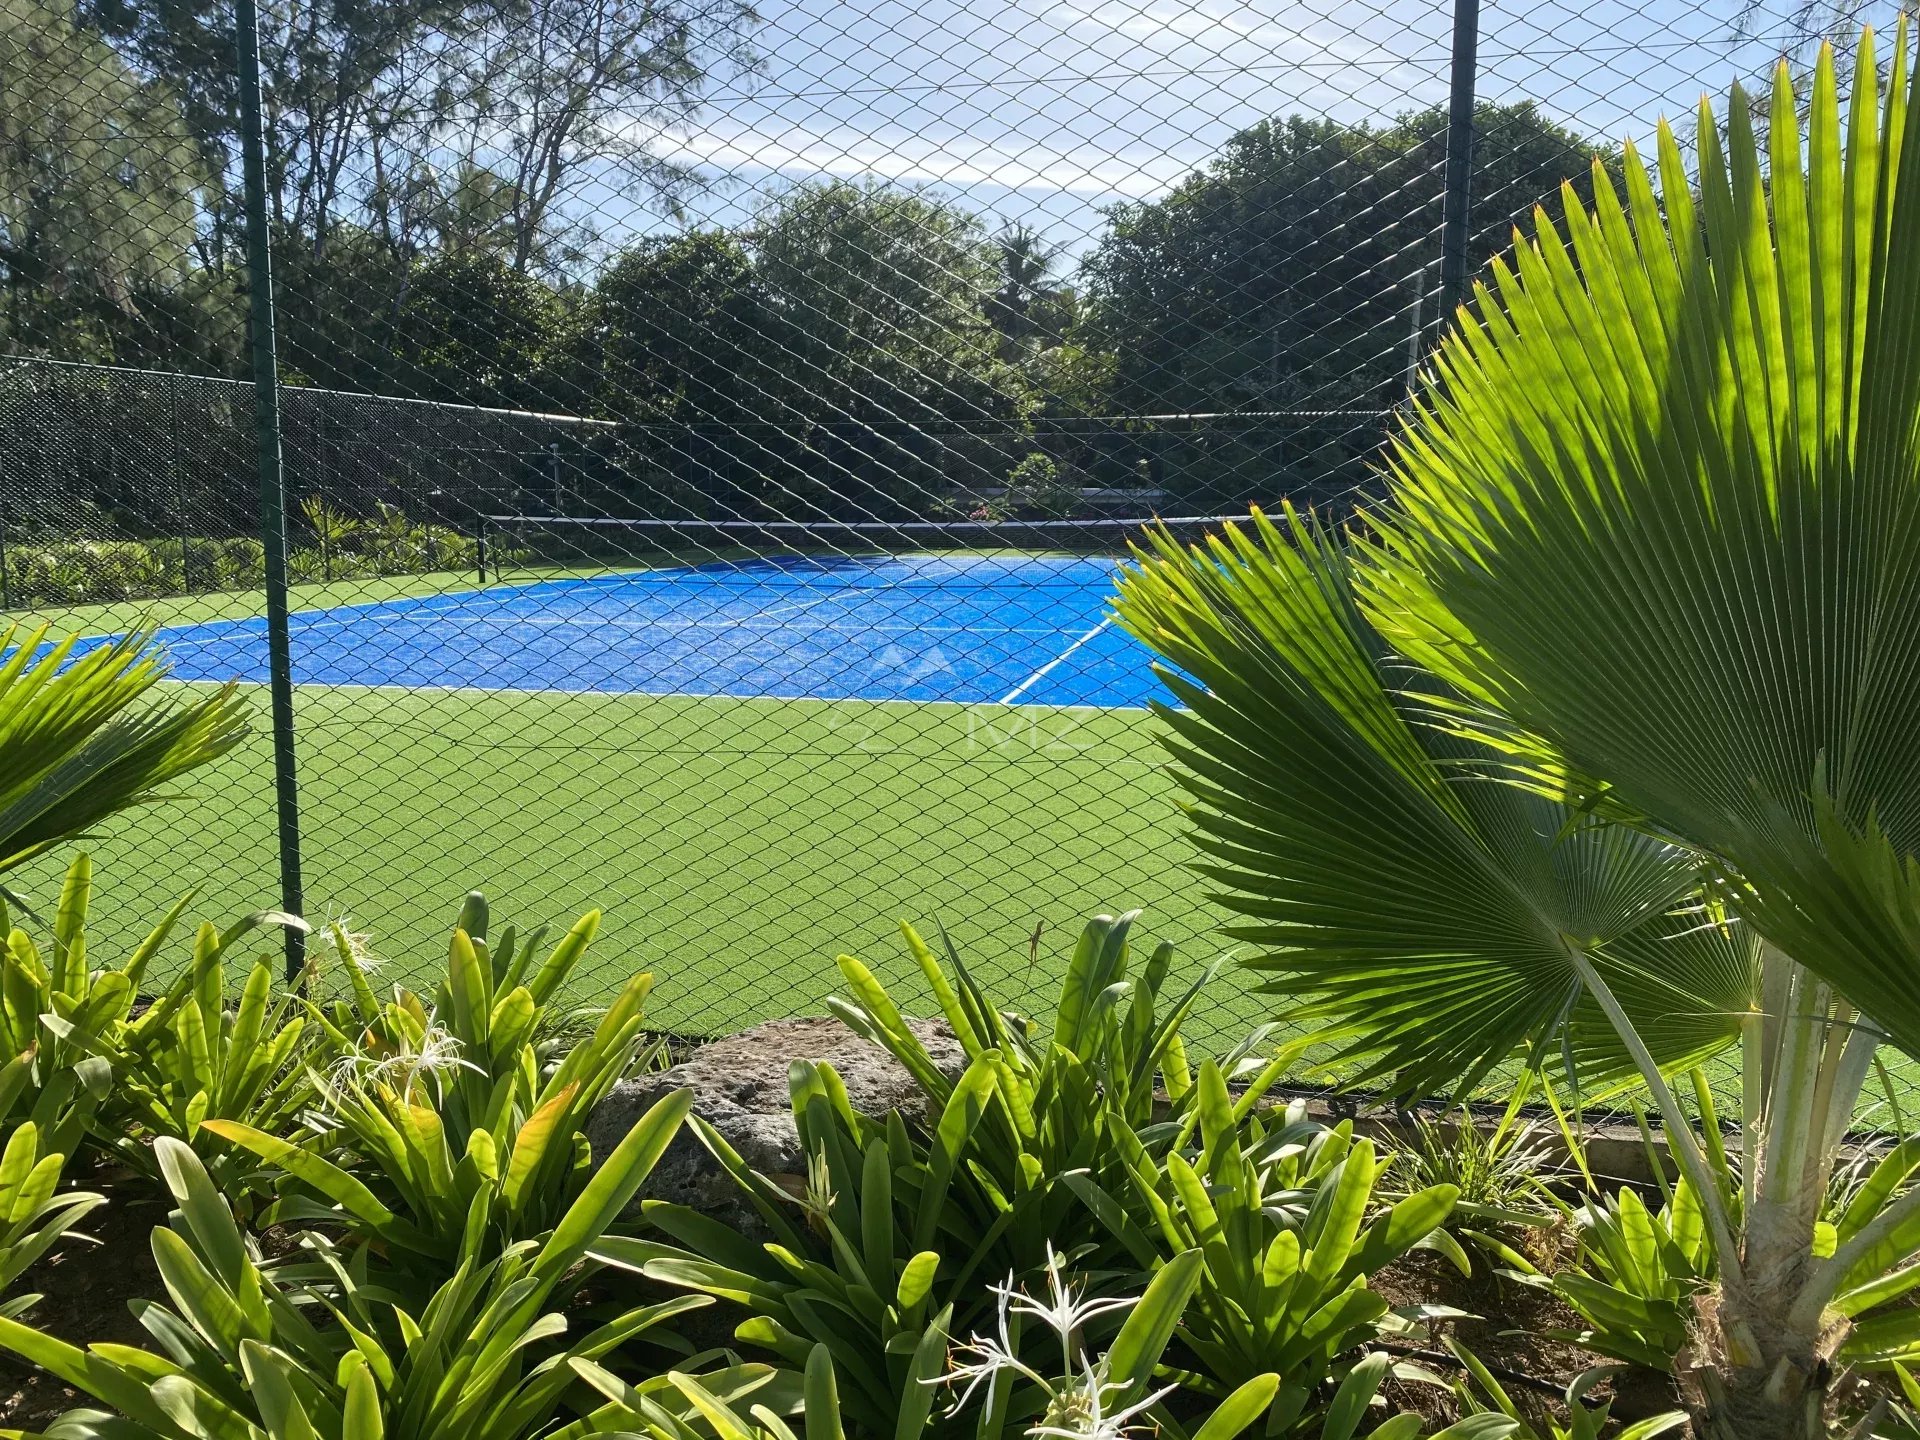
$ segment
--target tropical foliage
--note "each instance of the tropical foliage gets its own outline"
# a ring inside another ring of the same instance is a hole
[[[684,1089],[668,1093],[596,1154],[589,1120],[665,1047],[645,1028],[651,974],[625,978],[588,1022],[565,1007],[601,918],[591,912],[557,940],[493,927],[484,896],[468,896],[432,984],[379,986],[364,937],[330,925],[290,985],[251,947],[294,915],[187,927],[185,898],[116,966],[90,953],[91,863],[76,857],[50,917],[0,904],[0,1346],[97,1403],[50,1422],[58,1440],[583,1440],[944,1440],[961,1437],[1379,1440],[1833,1440],[1920,1434],[1920,1141],[1851,1133],[1882,1044],[1920,1055],[1920,368],[1920,126],[1901,34],[1884,77],[1869,33],[1846,92],[1826,55],[1799,96],[1783,69],[1762,126],[1737,90],[1722,124],[1703,109],[1691,175],[1672,132],[1567,191],[1463,312],[1386,458],[1396,504],[1344,530],[1290,510],[1184,549],[1163,535],[1120,581],[1117,618],[1164,658],[1161,721],[1190,805],[1201,861],[1279,1014],[1218,1055],[1192,1055],[1187,1027],[1214,976],[1160,945],[1138,955],[1132,913],[1086,924],[1050,1013],[1032,1019],[995,999],[956,947],[904,931],[924,1003],[909,1006],[848,955],[832,1013],[906,1072],[911,1103],[869,1115],[829,1063],[794,1061],[786,1094],[801,1174],[758,1173]],[[843,409],[908,403],[925,363],[846,364],[887,341],[820,253],[873,249],[910,289],[945,297],[923,314],[941,383],[985,412],[1006,396],[963,363],[1024,364],[1075,306],[1032,236],[1005,236],[999,288],[971,222],[936,200],[852,184],[797,191],[772,208],[756,254],[674,241],[657,258],[725,285],[730,326],[751,338],[763,280],[811,298],[818,325],[786,332]],[[0,872],[23,864],[231,747],[241,724],[231,693],[135,710],[164,673],[140,634],[92,647],[11,632],[0,644]],[[145,1187],[173,1207],[150,1237],[157,1292],[134,1303],[146,1346],[58,1333],[47,1300],[101,1208]],[[493,235],[475,270],[537,311],[546,203],[466,175],[445,221]],[[1560,1307],[1534,1328],[1604,1364],[1544,1377],[1487,1360],[1447,1296]],[[1601,1186],[1575,1116],[1610,1099],[1642,1118],[1652,1183]],[[645,1193],[669,1147],[710,1160],[755,1218],[748,1229]],[[366,546],[410,544],[410,520],[307,510],[323,576]],[[1383,1141],[1277,1087],[1311,1070],[1379,1095]],[[1632,1405],[1626,1383],[1652,1373],[1683,1408]],[[1560,1124],[1567,1165],[1547,1165],[1535,1095]],[[1727,1120],[1705,1066],[1738,1068]],[[1460,1108],[1410,1122],[1411,1102],[1437,1094]],[[633,273],[630,301],[660,311],[648,274]],[[1491,1127],[1465,1102],[1505,1092]]]
[[[1472,1086],[1505,1061],[1566,1057],[1589,1084],[1632,1074],[1651,1091],[1702,1218],[1718,1279],[1695,1296],[1679,1374],[1700,1437],[1812,1436],[1832,1423],[1851,1304],[1887,1285],[1913,1254],[1920,1195],[1906,1189],[1823,1255],[1816,1241],[1835,1160],[1882,1037],[1913,1050],[1920,901],[1914,736],[1916,549],[1906,540],[1920,508],[1920,385],[1907,276],[1920,262],[1920,183],[1903,32],[1883,91],[1871,34],[1862,39],[1845,124],[1830,54],[1801,98],[1782,67],[1762,147],[1746,97],[1735,91],[1724,129],[1703,107],[1697,177],[1665,128],[1653,169],[1628,151],[1622,199],[1606,184],[1502,263],[1450,338],[1388,459],[1396,503],[1350,544],[1304,518],[1254,524],[1191,554],[1164,543],[1122,584],[1121,618],[1166,657],[1182,711],[1166,710],[1212,876],[1281,989],[1314,995],[1362,1074],[1423,1088]],[[1717,1132],[1696,1132],[1666,1077],[1736,1042],[1743,1053],[1744,1163],[1736,1196],[1713,1182]]]
[[[232,748],[243,734],[246,710],[231,686],[189,703],[154,702],[150,693],[166,674],[165,663],[144,632],[81,648],[76,635],[50,642],[47,626],[29,632],[10,626],[0,633],[0,874],[13,869],[136,803],[152,798],[161,787]]]
[[[550,1005],[586,952],[601,917],[586,915],[542,959],[543,932],[504,931],[497,954],[487,945],[487,904],[470,895],[452,938],[446,972],[431,1003],[401,986],[384,1002],[375,996],[351,935],[337,923],[328,934],[353,997],[314,1015],[325,1035],[319,1056],[307,1059],[308,1110],[300,1130],[223,1116],[207,1120],[204,1129],[285,1172],[291,1179],[269,1216],[279,1221],[344,1221],[361,1227],[393,1252],[440,1263],[459,1251],[463,1230],[478,1223],[492,1245],[510,1245],[550,1228],[586,1186],[592,1166],[583,1131],[589,1114],[616,1082],[647,1063],[656,1049],[644,1043],[643,1006],[653,978],[645,973],[628,980],[593,1030],[553,1065],[543,1065],[537,1043],[551,1023]],[[373,1163],[372,1185],[350,1172],[349,1159]]]
[[[1234,1103],[1217,1066],[1207,1061],[1198,1076],[1197,1152],[1176,1145],[1159,1166],[1136,1144],[1131,1168],[1132,1193],[1118,1196],[1099,1190],[1085,1175],[1068,1175],[1068,1184],[1122,1237],[1135,1263],[1151,1269],[1190,1249],[1203,1257],[1197,1295],[1182,1321],[1180,1337],[1200,1363],[1196,1389],[1221,1394],[1266,1372],[1279,1381],[1264,1427],[1266,1435],[1317,1433],[1333,1376],[1388,1326],[1390,1303],[1367,1286],[1367,1278],[1422,1245],[1437,1245],[1465,1271],[1469,1263],[1442,1228],[1458,1195],[1453,1185],[1436,1185],[1384,1206],[1373,1195],[1380,1168],[1372,1143],[1353,1140],[1350,1121],[1329,1130],[1305,1119],[1302,1106],[1282,1111],[1270,1128],[1253,1103]],[[1418,1316],[1406,1316],[1398,1329],[1412,1329]],[[1144,1212],[1150,1226],[1130,1218]]]

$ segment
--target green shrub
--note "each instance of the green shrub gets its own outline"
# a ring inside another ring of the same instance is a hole
[[[93,968],[87,939],[92,890],[92,861],[82,852],[68,867],[51,929],[50,948],[43,952],[26,930],[11,926],[6,905],[0,902],[0,929],[8,930],[0,957],[0,1123],[27,1119],[38,1125],[50,1149],[73,1154],[85,1129],[95,1129],[137,1164],[142,1164],[141,1132],[193,1137],[200,1118],[236,1107],[258,1110],[267,1091],[267,1071],[286,1076],[291,1045],[261,1053],[264,1012],[244,1003],[237,1015],[226,1009],[222,964],[228,948],[262,924],[299,925],[302,921],[271,911],[245,917],[222,933],[202,926],[192,966],[138,1019],[130,1018],[151,966],[179,922],[189,899],[180,900],[116,968]],[[272,970],[262,961],[247,994],[263,1001]],[[92,1091],[92,1103],[80,1108],[80,1088]],[[275,1112],[289,1118],[291,1105]]]
[[[719,1134],[695,1118],[699,1135],[745,1191],[776,1239],[763,1247],[691,1208],[650,1201],[643,1206],[649,1224],[677,1244],[610,1236],[594,1245],[594,1257],[746,1308],[736,1337],[802,1365],[816,1345],[826,1345],[845,1386],[848,1414],[871,1433],[889,1433],[905,1407],[927,1420],[934,1397],[926,1382],[939,1374],[954,1330],[985,1317],[1005,1214],[972,1210],[955,1188],[972,1133],[991,1101],[995,1078],[985,1061],[970,1066],[927,1141],[914,1137],[896,1114],[883,1122],[856,1113],[831,1066],[797,1062],[792,1073],[793,1110],[803,1153],[809,1157],[809,1189],[799,1200],[750,1170]]]
[[[120,1099],[139,1133],[117,1135],[117,1148],[136,1168],[151,1170],[149,1138],[167,1135],[190,1144],[210,1168],[223,1193],[238,1201],[260,1187],[242,1156],[220,1137],[215,1122],[239,1122],[275,1136],[295,1130],[316,1093],[300,1047],[307,1026],[296,991],[287,989],[274,999],[276,962],[262,957],[252,962],[237,998],[230,995],[227,961],[236,942],[261,923],[305,926],[288,915],[265,911],[223,931],[203,923],[195,937],[191,962],[153,1003],[123,1028],[121,1043],[127,1058]]]
[[[1005,1336],[1033,1317],[1043,1320],[1049,1350],[1061,1357],[1057,1374],[1026,1370],[1000,1339],[976,1337],[958,1350],[944,1376],[947,1358],[934,1350],[917,1351],[908,1389],[891,1424],[878,1431],[901,1440],[916,1440],[959,1418],[978,1440],[1010,1440],[1019,1433],[1109,1437],[1144,1432],[1143,1414],[1170,1440],[1230,1440],[1261,1417],[1278,1377],[1262,1376],[1202,1416],[1177,1421],[1157,1406],[1166,1390],[1154,1390],[1154,1380],[1180,1312],[1192,1292],[1192,1265],[1165,1269],[1138,1299],[1102,1303],[1109,1314],[1127,1310],[1127,1318],[1102,1356],[1088,1356],[1078,1322],[1086,1311],[1056,1265],[1050,1265],[1044,1303],[999,1286],[997,1336]],[[804,1356],[800,1403],[806,1440],[844,1440],[853,1411],[841,1399],[839,1375],[827,1344],[817,1344]],[[666,1378],[723,1440],[799,1440],[792,1427],[762,1404],[743,1415],[696,1377],[675,1373]],[[630,1399],[652,1440],[708,1440],[708,1428],[691,1426],[641,1395]],[[942,1416],[926,1397],[942,1382],[965,1389]],[[1362,1415],[1374,1394],[1356,1385],[1350,1394],[1351,1413]],[[622,1385],[600,1381],[601,1393],[623,1401],[631,1394]],[[1377,1431],[1390,1440],[1417,1433],[1416,1427]],[[1352,1440],[1352,1429],[1327,1432],[1327,1440]],[[1372,1372],[1375,1389],[1385,1365]]]
[[[179,1440],[262,1433],[274,1440],[344,1440],[461,1435],[480,1440],[518,1440],[565,1431],[570,1436],[622,1433],[629,1410],[597,1399],[575,1369],[643,1336],[700,1302],[689,1298],[621,1310],[578,1338],[566,1339],[568,1302],[591,1272],[586,1248],[630,1200],[685,1116],[690,1096],[680,1091],[644,1115],[550,1232],[502,1251],[487,1252],[476,1224],[458,1241],[459,1257],[422,1308],[410,1309],[358,1258],[344,1255],[322,1234],[300,1236],[302,1264],[266,1266],[191,1148],[166,1136],[156,1142],[156,1157],[179,1208],[153,1235],[153,1254],[173,1304],[145,1307],[140,1318],[162,1350],[97,1347],[86,1351],[9,1319],[0,1319],[0,1345],[119,1411],[124,1423],[93,1412],[72,1412],[60,1424],[69,1431]],[[582,1400],[585,1412],[570,1423],[562,1421],[570,1397]]]
[[[16,606],[58,606],[163,598],[186,593],[254,589],[264,584],[264,548],[258,537],[175,537],[144,539],[67,538],[40,540],[11,538],[6,555],[8,590]],[[326,542],[291,547],[288,557],[289,579],[298,584],[386,577],[471,568],[478,554],[475,540],[450,528],[416,522],[394,507],[383,506],[378,520],[361,521],[330,508]]]
[[[938,1007],[973,1066],[985,1066],[994,1078],[978,1125],[971,1129],[955,1183],[980,1212],[1005,1211],[995,1265],[1023,1276],[1036,1272],[1052,1239],[1070,1223],[1078,1204],[1056,1177],[1073,1172],[1124,1183],[1123,1157],[1144,1145],[1157,1153],[1173,1141],[1194,1099],[1192,1074],[1180,1031],[1215,971],[1207,967],[1185,986],[1166,994],[1175,956],[1171,946],[1160,945],[1137,967],[1129,939],[1138,911],[1118,916],[1096,916],[1085,925],[1073,954],[1048,1028],[996,1005],[975,981],[959,953],[942,938],[951,975],[912,927],[902,926],[907,946]],[[947,1080],[870,969],[849,955],[836,962],[850,997],[830,999],[828,1007],[856,1033],[889,1049],[915,1078],[935,1108],[950,1105],[959,1085]],[[1261,1026],[1224,1060],[1227,1073],[1246,1082],[1249,1106],[1288,1070],[1295,1050],[1263,1063],[1252,1058],[1270,1031]]]
[[[1072,516],[1081,501],[1076,487],[1062,472],[1057,462],[1042,452],[1035,451],[1023,457],[1012,467],[1007,476],[1004,503],[1009,512],[1019,519],[1057,519]]]
[[[1568,1423],[1549,1422],[1547,1434],[1537,1430],[1489,1369],[1467,1348],[1449,1337],[1447,1348],[1463,1366],[1463,1375],[1454,1388],[1465,1426],[1480,1423],[1483,1427],[1474,1434],[1491,1437],[1497,1434],[1512,1440],[1599,1440],[1610,1431],[1612,1402],[1592,1403],[1589,1397],[1598,1386],[1615,1376],[1621,1367],[1597,1367],[1583,1372],[1568,1383],[1563,1400]],[[1674,1411],[1625,1424],[1612,1433],[1611,1440],[1647,1440],[1679,1430],[1687,1424],[1685,1413]],[[1502,1418],[1508,1423],[1505,1428],[1494,1430]]]
[[[644,1005],[653,977],[643,974],[630,978],[591,1030],[549,1067],[542,1065],[536,1044],[551,1023],[550,1007],[588,949],[599,923],[598,911],[584,917],[541,959],[542,931],[521,938],[508,928],[496,953],[487,945],[485,900],[470,895],[450,945],[448,968],[431,1005],[403,988],[384,1003],[375,996],[344,929],[336,924],[328,935],[349,981],[352,998],[315,1013],[326,1036],[327,1069],[306,1072],[303,1092],[290,1086],[278,1095],[311,1097],[311,1112],[299,1137],[245,1116],[209,1118],[204,1129],[287,1175],[288,1194],[266,1213],[269,1223],[340,1223],[382,1246],[396,1265],[438,1273],[465,1243],[504,1249],[550,1228],[588,1184],[592,1161],[583,1131],[595,1106],[619,1080],[649,1064],[659,1048],[644,1035]]]
[[[185,537],[182,542],[182,587],[191,591],[219,588],[216,583],[222,560],[222,543],[209,537]]]
[[[856,1113],[831,1066],[796,1062],[791,1079],[794,1117],[810,1174],[801,1197],[750,1171],[721,1136],[695,1118],[696,1131],[741,1186],[776,1239],[764,1247],[687,1208],[648,1202],[645,1217],[670,1242],[609,1236],[595,1256],[746,1308],[736,1337],[802,1366],[817,1345],[831,1353],[849,1414],[868,1432],[884,1434],[914,1393],[924,1359],[987,1318],[995,1296],[1043,1274],[1057,1287],[1061,1252],[1095,1288],[1088,1317],[1111,1313],[1129,1276],[1151,1277],[1191,1250],[1195,1292],[1177,1332],[1176,1384],[1220,1403],[1267,1375],[1265,1434],[1307,1433],[1388,1313],[1386,1302],[1365,1287],[1364,1275],[1425,1243],[1467,1262],[1443,1230],[1455,1193],[1444,1185],[1417,1192],[1375,1215],[1373,1150],[1290,1109],[1271,1127],[1259,1112],[1263,1095],[1299,1054],[1297,1043],[1256,1062],[1264,1029],[1220,1062],[1190,1072],[1178,1033],[1207,979],[1204,973],[1161,1006],[1173,954],[1163,946],[1136,973],[1127,947],[1132,915],[1090,921],[1076,949],[1048,1030],[995,1008],[950,946],[945,967],[910,928],[907,945],[969,1060],[963,1075],[949,1081],[870,971],[847,956],[838,962],[852,998],[832,1005],[855,1031],[891,1049],[927,1093],[935,1119],[924,1137],[897,1114],[882,1120]],[[1230,1100],[1229,1073],[1251,1082]]]
[[[1331,1385],[1380,1332],[1390,1304],[1367,1286],[1367,1278],[1420,1246],[1437,1247],[1465,1272],[1466,1260],[1442,1228],[1458,1196],[1454,1186],[1440,1184],[1414,1193],[1381,1210],[1373,1190],[1382,1169],[1369,1142],[1353,1140],[1350,1120],[1330,1129],[1306,1119],[1303,1106],[1290,1106],[1271,1126],[1254,1105],[1230,1095],[1219,1067],[1208,1061],[1196,1081],[1197,1150],[1178,1144],[1158,1164],[1137,1144],[1127,1159],[1132,1193],[1109,1192],[1082,1174],[1066,1174],[1064,1181],[1123,1243],[1136,1267],[1151,1271],[1192,1249],[1204,1257],[1195,1295],[1182,1318],[1178,1338],[1199,1364],[1191,1383],[1203,1392],[1223,1396],[1262,1373],[1281,1377],[1263,1434],[1317,1434]]]
[[[1407,1193],[1440,1184],[1451,1184],[1459,1194],[1448,1227],[1458,1237],[1501,1261],[1515,1254],[1509,1243],[1521,1229],[1552,1229],[1567,1209],[1553,1185],[1564,1177],[1547,1152],[1551,1128],[1521,1119],[1521,1109],[1537,1077],[1524,1074],[1502,1118],[1490,1127],[1481,1125],[1467,1105],[1437,1117],[1415,1115],[1405,1136],[1391,1143],[1386,1188],[1393,1193]],[[1568,1136],[1569,1145],[1578,1146],[1578,1137]]]
[[[104,1196],[91,1192],[60,1188],[69,1154],[47,1146],[34,1122],[24,1123],[10,1129],[0,1150],[0,1294],[4,1294],[24,1272],[43,1257],[89,1213],[106,1202]],[[14,1317],[28,1310],[41,1296],[23,1295],[0,1303],[0,1316]]]
[[[1664,1189],[1663,1203],[1652,1207],[1630,1188],[1592,1196],[1569,1212],[1580,1248],[1573,1264],[1547,1278],[1522,1257],[1511,1255],[1513,1277],[1553,1292],[1583,1320],[1584,1328],[1558,1336],[1601,1355],[1670,1374],[1693,1336],[1696,1300],[1710,1291],[1719,1274],[1702,1203],[1685,1177]],[[1849,1270],[1833,1303],[1833,1317],[1845,1324],[1834,1359],[1859,1369],[1889,1373],[1920,1362],[1920,1310],[1911,1301],[1920,1284],[1920,1265],[1892,1263],[1912,1242],[1912,1221],[1876,1252],[1867,1254]],[[1834,1187],[1815,1225],[1810,1259],[1823,1259],[1878,1220],[1909,1189],[1920,1166],[1920,1141],[1910,1139],[1857,1161],[1848,1183]],[[1710,1161],[1719,1203],[1737,1218],[1744,1212],[1743,1185],[1723,1149],[1713,1148]],[[1695,1088],[1705,1098],[1704,1077]]]

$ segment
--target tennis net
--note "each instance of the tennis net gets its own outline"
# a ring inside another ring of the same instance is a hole
[[[1038,520],[792,521],[647,519],[526,514],[496,514],[479,517],[480,575],[526,565],[724,564],[755,562],[786,557],[819,558],[944,551],[1018,555],[1049,553],[1123,558],[1159,527],[1185,542],[1197,541],[1236,518],[1229,515]]]

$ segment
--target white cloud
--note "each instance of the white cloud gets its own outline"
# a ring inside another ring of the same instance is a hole
[[[751,181],[756,173],[844,178],[869,176],[908,183],[938,184],[963,190],[984,185],[1019,191],[1035,190],[1117,200],[1147,198],[1163,193],[1205,157],[1142,148],[1062,149],[1035,142],[996,144],[965,135],[939,140],[904,132],[866,133],[849,129],[815,130],[797,124],[758,130],[717,122],[691,134],[662,139],[657,151],[681,162]]]

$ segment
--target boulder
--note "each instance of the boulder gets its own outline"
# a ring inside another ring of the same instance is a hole
[[[754,1169],[797,1191],[804,1182],[806,1164],[790,1109],[789,1068],[796,1059],[829,1063],[839,1075],[856,1110],[877,1117],[896,1110],[917,1121],[928,1117],[928,1100],[906,1069],[887,1050],[855,1035],[835,1018],[805,1018],[771,1022],[704,1045],[680,1064],[622,1082],[594,1109],[586,1131],[595,1157],[605,1156],[649,1107],[671,1092],[688,1087],[695,1093],[691,1112],[709,1122]],[[683,1128],[657,1163],[640,1195],[693,1207],[758,1238],[769,1238],[766,1227],[740,1190],[690,1128]],[[966,1069],[965,1053],[944,1022],[908,1022],[944,1073],[955,1079]]]

